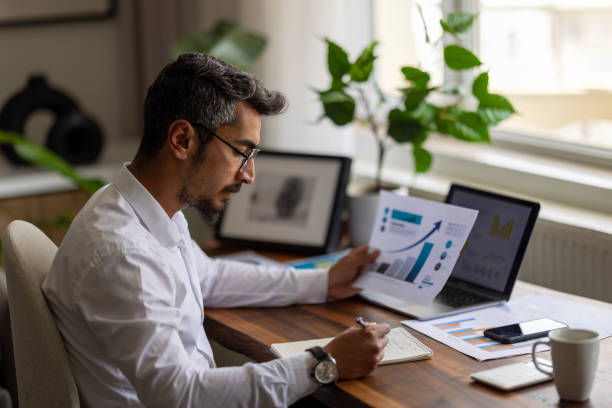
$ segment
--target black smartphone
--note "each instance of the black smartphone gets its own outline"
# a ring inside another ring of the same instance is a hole
[[[567,327],[567,325],[561,322],[547,318],[542,318],[523,322],[484,330],[484,335],[499,342],[508,344],[547,336],[549,331],[555,329]]]

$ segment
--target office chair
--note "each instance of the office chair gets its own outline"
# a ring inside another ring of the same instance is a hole
[[[0,408],[16,406],[17,396],[17,384],[14,361],[14,356],[11,332],[6,277],[5,271],[0,269],[0,354],[0,363],[1,367],[0,374],[0,383],[8,392],[8,396],[4,393],[4,389],[0,388]],[[8,397],[9,401],[6,400]]]
[[[57,249],[54,243],[41,231],[33,225],[24,221],[17,220],[11,222],[3,232],[1,240],[6,270],[9,308],[15,361],[19,404],[19,408],[42,407],[80,407],[78,394],[61,336],[41,290],[41,283],[49,270]]]

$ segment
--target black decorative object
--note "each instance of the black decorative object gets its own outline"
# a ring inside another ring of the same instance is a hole
[[[73,99],[66,94],[49,86],[43,76],[31,76],[25,88],[11,97],[0,111],[0,129],[17,133],[23,135],[25,124],[32,113],[41,110],[47,110],[54,114],[55,120],[47,135],[46,146],[72,164],[80,164],[91,163],[98,159],[103,147],[104,140],[102,132],[97,122],[83,113]],[[28,163],[19,157],[11,145],[2,145],[1,147],[5,155],[12,163],[23,165]]]

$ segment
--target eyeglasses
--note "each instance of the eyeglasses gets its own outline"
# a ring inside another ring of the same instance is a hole
[[[233,150],[244,158],[240,167],[238,170],[239,172],[250,162],[248,161],[254,160],[258,153],[261,152],[261,149],[257,147],[248,147],[249,150],[246,154],[241,151],[214,132],[209,129],[208,127],[203,124],[196,122],[191,122],[192,125],[199,127],[205,130],[209,133],[217,138]]]

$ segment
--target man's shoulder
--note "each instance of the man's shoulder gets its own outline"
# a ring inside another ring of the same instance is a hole
[[[84,273],[98,262],[113,255],[119,256],[132,248],[147,248],[148,232],[126,200],[121,195],[111,183],[91,197],[74,219],[59,248],[52,267],[51,273],[56,273],[53,269],[60,269],[65,273]]]

